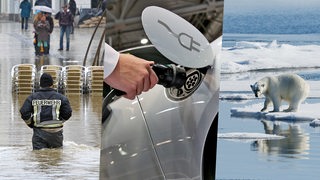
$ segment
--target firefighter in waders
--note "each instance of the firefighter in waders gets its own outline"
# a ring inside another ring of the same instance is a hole
[[[59,148],[63,146],[63,123],[70,118],[72,114],[72,110],[70,106],[69,100],[63,95],[57,92],[53,87],[53,81],[52,76],[46,73],[43,73],[40,79],[40,87],[39,91],[31,94],[25,101],[23,105],[20,110],[21,117],[29,127],[33,129],[32,145],[34,150],[37,150],[45,148]]]

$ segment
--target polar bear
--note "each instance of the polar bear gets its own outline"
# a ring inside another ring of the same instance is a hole
[[[289,102],[289,108],[283,111],[288,112],[294,112],[298,111],[301,102],[305,100],[309,93],[309,85],[299,76],[295,74],[284,74],[277,76],[268,76],[261,79],[254,84],[250,86],[256,97],[259,97],[262,93],[266,98],[264,103],[264,107],[260,111],[266,111],[270,103],[273,103],[274,108],[272,112],[279,112],[282,100]]]

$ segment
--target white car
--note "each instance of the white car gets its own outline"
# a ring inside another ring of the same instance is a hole
[[[157,73],[160,80],[159,84],[149,91],[138,96],[133,100],[129,100],[115,95],[113,90],[104,98],[103,109],[100,166],[100,179],[111,180],[142,180],[146,179],[150,180],[177,179],[215,179],[215,170],[219,101],[219,91],[220,75],[218,55],[221,49],[222,37],[220,36],[210,43],[214,56],[211,64],[200,68],[189,68],[176,63],[162,55],[154,46],[148,46],[140,47],[128,50],[127,52],[142,58],[153,60],[157,64],[163,65],[169,69]],[[174,85],[163,84],[162,81],[176,81],[176,78],[180,78],[183,83],[176,86]],[[176,52],[175,48],[166,50]],[[181,70],[181,77],[176,72]]]

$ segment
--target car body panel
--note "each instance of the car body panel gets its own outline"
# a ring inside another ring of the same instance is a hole
[[[218,115],[220,73],[218,56],[215,57],[214,65],[207,70],[201,83],[189,97],[181,100],[171,100],[166,92],[167,89],[160,85],[156,85],[154,88],[140,95],[134,100],[129,100],[124,98],[120,98],[107,105],[111,112],[106,120],[103,120],[101,150],[100,175],[100,179],[108,179],[116,180],[128,179],[132,180],[151,179],[202,179],[203,154],[209,130],[214,120]],[[215,52],[219,53],[221,47],[221,37],[211,44]],[[153,59],[156,63],[169,62],[158,53],[152,53],[156,55]],[[139,54],[139,57],[144,58],[143,49],[136,51],[131,51],[134,55]],[[151,52],[148,47],[147,56],[152,58]],[[216,139],[212,140],[214,144]],[[215,161],[211,162],[215,165]],[[140,52],[136,54],[133,52]]]
[[[163,179],[160,167],[155,153],[153,149],[153,144],[151,143],[149,134],[145,124],[145,121],[140,108],[139,103],[135,100],[130,101],[122,98],[110,104],[112,110],[108,119],[103,122],[101,140],[100,169],[100,179],[116,180],[117,179],[147,179],[151,177],[155,179]]]
[[[141,104],[155,148],[165,175],[167,179],[175,179],[179,178],[194,179],[201,179],[202,155],[205,144],[206,136],[207,135],[213,120],[218,112],[218,106],[219,90],[216,86],[212,86],[217,79],[212,78],[214,71],[212,68],[207,74],[203,82],[193,95],[184,100],[175,102],[168,99],[163,88],[155,88],[149,93],[145,93],[140,96],[139,97]]]

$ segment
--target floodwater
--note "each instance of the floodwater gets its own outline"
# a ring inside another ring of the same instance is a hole
[[[21,179],[75,179],[79,180],[86,179],[99,179],[100,138],[101,118],[102,95],[78,94],[67,94],[73,110],[72,117],[64,124],[64,147],[61,149],[48,149],[37,151],[32,151],[32,129],[29,128],[20,117],[19,110],[27,95],[12,93],[11,86],[11,69],[15,64],[28,63],[35,64],[38,71],[42,65],[51,64],[64,66],[72,64],[82,65],[88,43],[89,43],[94,28],[82,29],[75,28],[75,34],[71,35],[71,46],[70,51],[57,51],[59,43],[59,28],[55,28],[51,38],[51,44],[50,55],[42,58],[39,58],[34,55],[32,25],[29,24],[30,29],[26,31],[20,31],[20,23],[1,21],[0,28],[0,98],[0,179],[10,180]],[[87,65],[90,65],[94,56],[94,50],[88,52],[88,60]],[[97,47],[97,41],[102,37],[98,35],[94,38],[92,50]]]
[[[240,179],[261,180],[299,180],[303,179],[314,180],[319,179],[318,171],[320,155],[320,127],[314,127],[310,125],[310,121],[276,121],[244,117],[239,117],[231,116],[230,108],[241,108],[255,104],[261,104],[262,109],[264,99],[249,98],[245,100],[220,100],[219,109],[219,133],[228,133],[237,132],[270,134],[274,134],[286,137],[282,139],[273,139],[269,140],[257,139],[253,140],[247,139],[225,139],[219,138],[217,145],[217,159],[216,178],[220,180]],[[314,92],[320,88],[320,80],[319,82],[320,72],[319,70],[299,70],[299,74],[314,82],[310,94],[312,94],[305,102],[305,103],[314,105],[314,110],[319,111],[320,101],[319,92]],[[256,73],[251,75],[251,79],[264,76],[268,73]],[[237,79],[235,76],[242,78],[246,76],[238,74],[233,77],[226,75],[224,79],[232,78]],[[280,72],[268,72],[272,74]],[[222,91],[221,95],[227,92]],[[250,83],[250,78],[246,79]],[[245,94],[249,92],[239,92]],[[240,93],[235,90],[234,93]],[[222,79],[221,84],[224,84]]]
[[[1,179],[77,179],[98,179],[99,171],[100,138],[101,96],[95,96],[73,95],[68,96],[73,110],[73,116],[65,123],[64,130],[64,145],[63,149],[48,149],[37,151],[33,151],[31,142],[32,134],[32,129],[28,128],[20,117],[18,112],[26,96],[20,95],[12,98],[12,107],[6,109],[2,108],[0,112],[2,116],[0,124],[1,128],[0,133],[0,175]]]

